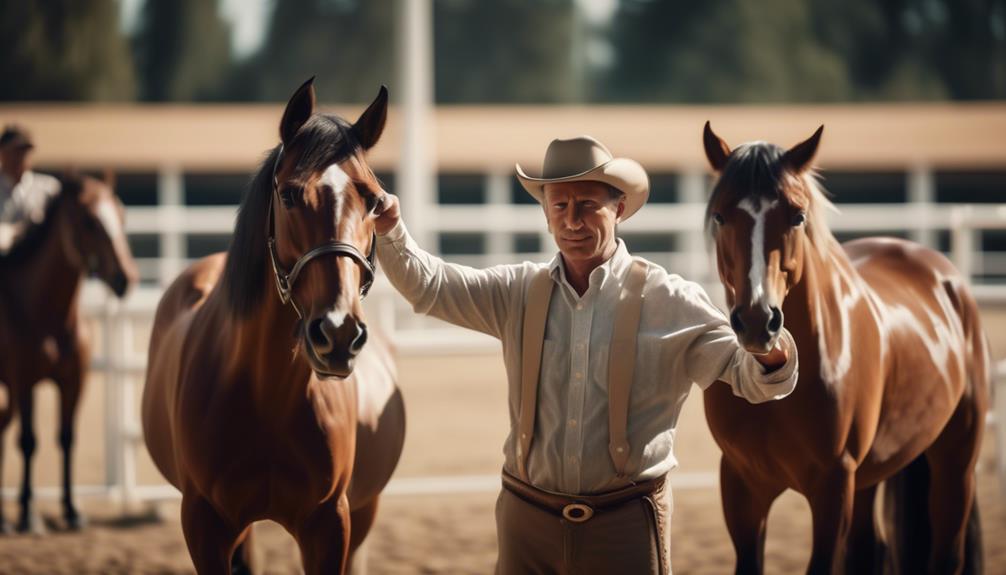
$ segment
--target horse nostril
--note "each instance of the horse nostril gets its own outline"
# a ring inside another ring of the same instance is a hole
[[[744,326],[739,313],[738,309],[735,308],[730,315],[730,320],[731,326],[736,333],[742,333],[744,330]]]
[[[367,329],[365,324],[361,322],[357,327],[357,334],[350,345],[350,353],[354,355],[358,354],[361,351],[367,340]]]
[[[778,307],[773,306],[771,309],[771,316],[767,325],[768,332],[772,335],[778,333],[782,326],[783,322],[783,315],[781,311]]]
[[[317,354],[326,354],[332,351],[333,347],[333,341],[329,336],[326,329],[326,323],[330,323],[327,317],[322,317],[311,320],[308,325],[308,339]]]

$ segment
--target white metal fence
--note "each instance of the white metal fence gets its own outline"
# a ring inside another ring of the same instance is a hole
[[[105,400],[106,482],[101,486],[81,486],[77,492],[86,495],[102,495],[125,503],[177,496],[177,492],[168,485],[142,486],[137,483],[137,449],[143,449],[140,423],[136,407],[145,368],[145,349],[136,351],[137,329],[151,325],[161,288],[140,288],[123,301],[117,301],[102,287],[92,283],[85,290],[83,315],[101,324],[102,352],[92,363],[92,370],[103,374],[106,387]],[[1001,257],[975,251],[975,235],[984,229],[1006,229],[1006,206],[998,206],[873,205],[842,207],[842,214],[831,217],[834,232],[859,232],[905,230],[922,236],[936,229],[951,230],[951,253],[957,266],[969,276],[991,270],[1001,273],[1006,269]],[[401,353],[442,354],[499,349],[495,340],[416,316],[385,281],[378,281],[366,305],[369,316],[391,336]],[[707,284],[711,294],[718,294],[712,260],[706,249],[702,226],[704,203],[650,206],[625,225],[622,232],[681,233],[685,238],[678,253],[646,254],[657,262]],[[130,233],[158,234],[174,243],[189,233],[229,233],[233,228],[235,209],[170,207],[128,209],[127,228]],[[435,223],[436,231],[474,231],[494,233],[526,232],[543,234],[540,208],[532,206],[443,207],[439,208]],[[140,262],[160,278],[172,278],[186,263],[179,250],[167,249],[167,258]],[[545,258],[552,254],[515,254],[496,251],[488,256],[453,258],[481,264],[540,257]],[[997,425],[998,472],[1006,494],[1006,425]],[[997,364],[998,388],[995,413],[1006,414],[1006,359]],[[975,286],[981,300],[988,302],[1006,302],[1006,285],[1000,286]],[[541,245],[552,246],[551,239],[544,237]]]

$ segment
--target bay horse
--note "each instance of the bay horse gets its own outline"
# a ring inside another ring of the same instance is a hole
[[[315,114],[313,77],[292,94],[279,125],[281,143],[269,153],[243,198],[229,251],[199,260],[179,276],[165,292],[156,310],[142,408],[143,431],[149,452],[162,475],[182,492],[181,522],[190,555],[198,573],[230,573],[231,567],[245,569],[251,523],[273,519],[293,535],[300,549],[305,573],[342,573],[374,522],[379,495],[396,467],[404,441],[404,408],[388,343],[365,325],[361,301],[374,278],[375,233],[373,208],[383,191],[363,154],[377,143],[385,124],[388,96],[384,87],[354,125],[332,115]]]
[[[74,504],[72,458],[75,436],[75,418],[90,360],[89,334],[79,320],[79,300],[83,278],[89,274],[98,276],[120,299],[139,276],[124,231],[124,211],[111,186],[100,180],[85,176],[72,176],[62,179],[60,192],[48,200],[42,219],[37,223],[29,223],[17,242],[0,259],[0,396],[0,436],[17,413],[20,419],[19,446],[23,456],[23,478],[20,495],[20,517],[16,525],[19,532],[44,533],[44,526],[34,507],[32,488],[32,461],[37,443],[34,428],[34,385],[42,380],[52,379],[60,393],[60,426],[58,438],[63,454],[63,517],[68,528],[79,529],[86,523]],[[0,498],[0,531],[6,533],[12,530],[3,515]],[[0,464],[3,459],[3,444],[0,440]]]
[[[840,245],[826,225],[825,211],[832,207],[811,166],[824,128],[788,150],[759,141],[732,149],[705,124],[704,151],[718,178],[708,203],[707,220],[714,241],[719,274],[730,309],[730,321],[740,344],[751,353],[766,353],[786,326],[798,345],[799,379],[794,393],[782,401],[753,405],[732,396],[726,386],[712,386],[704,392],[707,421],[722,452],[720,479],[725,520],[736,551],[738,573],[762,573],[767,511],[775,498],[788,487],[806,496],[812,510],[813,544],[808,573],[829,573],[843,569],[850,573],[868,573],[879,568],[873,505],[878,483],[921,465],[926,483],[898,503],[922,513],[894,529],[919,532],[911,548],[898,549],[893,565],[906,573],[953,573],[980,568],[980,548],[964,549],[968,531],[976,536],[975,471],[990,394],[988,350],[976,303],[961,276],[941,253],[903,239],[863,238]]]

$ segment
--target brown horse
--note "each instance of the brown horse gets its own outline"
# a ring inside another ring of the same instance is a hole
[[[72,480],[72,454],[74,442],[74,420],[89,362],[89,338],[78,318],[80,290],[84,274],[95,274],[121,298],[138,276],[124,231],[122,205],[110,187],[102,181],[87,177],[71,177],[64,180],[59,194],[50,199],[41,222],[30,225],[17,243],[0,260],[0,383],[0,430],[1,435],[11,421],[15,412],[19,414],[21,431],[19,444],[25,461],[20,499],[21,512],[17,527],[22,532],[42,532],[43,525],[33,506],[31,470],[36,443],[33,421],[33,393],[35,384],[44,378],[53,380],[61,393],[59,442],[63,451],[63,516],[69,529],[80,528],[85,522],[73,503]],[[0,529],[9,531],[0,506]],[[4,444],[0,440],[0,464]]]
[[[873,510],[877,484],[913,464],[925,467],[930,487],[915,498],[903,498],[903,505],[926,510],[919,519],[928,542],[906,550],[899,566],[907,573],[955,573],[964,568],[966,531],[974,514],[975,470],[989,396],[988,354],[977,307],[962,278],[943,255],[918,244],[891,238],[860,239],[840,246],[825,224],[825,210],[831,208],[810,167],[823,130],[788,150],[757,141],[732,150],[706,125],[704,137],[706,156],[719,177],[708,205],[708,220],[715,243],[719,274],[731,309],[730,320],[740,343],[751,352],[763,353],[773,345],[785,323],[798,345],[800,376],[795,392],[785,400],[755,406],[732,396],[724,385],[705,390],[705,409],[710,428],[722,450],[721,491],[725,519],[737,553],[737,572],[762,572],[766,516],[773,500],[788,487],[807,497],[813,514],[813,549],[808,572],[827,573],[840,569],[847,541],[846,571],[865,574],[876,568]]]
[[[142,410],[146,445],[163,476],[182,491],[182,526],[192,560],[199,573],[227,573],[253,522],[268,519],[283,525],[297,540],[306,573],[342,573],[374,521],[379,495],[397,464],[404,440],[404,410],[388,345],[366,329],[360,303],[374,277],[374,204],[382,189],[363,156],[379,139],[386,119],[387,95],[385,88],[354,125],[334,116],[314,114],[315,98],[312,78],[291,97],[280,124],[281,144],[269,154],[243,200],[230,250],[199,261],[182,274],[164,294],[155,317]]]

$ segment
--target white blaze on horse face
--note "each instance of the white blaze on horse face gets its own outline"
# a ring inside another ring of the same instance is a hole
[[[751,198],[746,198],[739,203],[738,207],[750,215],[754,221],[751,240],[752,250],[751,264],[749,272],[749,278],[751,289],[751,299],[750,303],[753,307],[764,299],[767,292],[767,283],[765,245],[765,215],[778,204],[778,199],[770,202],[762,201],[757,208]]]
[[[110,199],[101,199],[98,204],[95,210],[97,218],[101,223],[110,239],[114,241],[119,239],[125,234],[119,216],[119,212],[115,203]]]
[[[336,201],[336,215],[341,213],[343,193],[350,182],[350,176],[337,164],[332,164],[322,174],[320,181],[323,185],[326,185],[332,189],[335,195]]]

